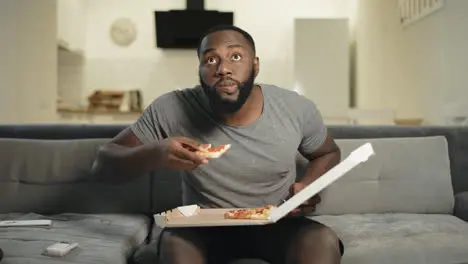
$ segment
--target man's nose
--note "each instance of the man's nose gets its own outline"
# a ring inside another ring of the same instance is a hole
[[[225,61],[220,61],[217,68],[216,75],[218,76],[222,76],[231,75],[232,73],[232,71],[229,66],[228,63],[224,62]]]

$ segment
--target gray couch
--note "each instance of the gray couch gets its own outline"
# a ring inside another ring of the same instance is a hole
[[[153,223],[151,215],[180,205],[181,188],[179,174],[172,171],[157,171],[125,183],[111,184],[97,182],[88,173],[98,147],[122,130],[124,126],[93,125],[19,125],[15,126],[0,126],[0,219],[52,219],[53,225],[49,228],[0,228],[0,247],[5,252],[2,264],[23,263],[154,263],[158,230]],[[332,227],[344,241],[345,251],[342,264],[387,263],[412,264],[468,263],[468,167],[468,128],[448,127],[390,127],[330,126],[330,132],[336,137],[345,157],[352,149],[365,142],[372,141],[377,155],[336,182],[322,193],[322,202],[312,217]],[[80,246],[68,256],[58,259],[52,259],[41,254],[46,247],[58,241],[78,242]],[[303,174],[305,160],[298,155],[298,176]]]

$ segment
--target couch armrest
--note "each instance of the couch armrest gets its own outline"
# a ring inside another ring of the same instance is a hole
[[[455,195],[455,202],[454,211],[454,215],[461,219],[468,222],[468,191],[466,192],[462,192]]]

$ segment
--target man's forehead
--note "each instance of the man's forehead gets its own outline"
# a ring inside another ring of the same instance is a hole
[[[241,46],[247,49],[251,49],[250,44],[242,34],[234,30],[222,30],[211,33],[203,38],[200,49],[201,53],[205,52],[205,50],[212,49],[216,49],[220,47],[227,46]]]

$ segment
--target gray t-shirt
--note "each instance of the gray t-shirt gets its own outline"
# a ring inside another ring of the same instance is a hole
[[[208,99],[200,86],[166,93],[153,101],[139,118],[131,127],[136,136],[144,143],[152,142],[175,136],[184,136],[202,143],[215,145],[231,144],[231,148],[220,158],[211,160],[193,171],[184,173],[182,177],[184,204],[198,204],[203,207],[250,207],[268,204],[277,204],[289,195],[289,188],[296,180],[296,157],[298,152],[304,155],[315,151],[325,140],[327,132],[320,113],[313,102],[295,92],[271,85],[260,84],[264,99],[264,107],[260,118],[251,125],[238,127],[227,125],[214,118]]]

